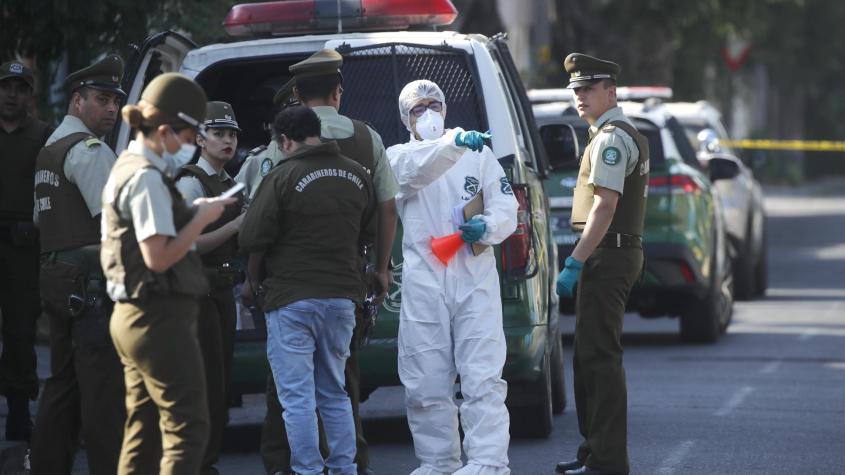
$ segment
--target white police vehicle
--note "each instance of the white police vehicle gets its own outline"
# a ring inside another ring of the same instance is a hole
[[[386,147],[408,140],[408,134],[399,118],[397,100],[400,89],[410,81],[423,78],[435,81],[445,91],[448,108],[446,127],[493,131],[492,148],[506,171],[520,205],[518,229],[498,250],[508,352],[504,376],[509,382],[508,407],[519,414],[512,417],[515,432],[546,437],[552,429],[552,413],[561,411],[565,404],[562,343],[557,328],[557,298],[553,290],[558,267],[548,222],[548,205],[542,182],[549,169],[526,94],[503,38],[434,30],[455,20],[457,12],[449,0],[345,0],[341,2],[318,0],[299,0],[235,5],[223,24],[235,40],[231,42],[200,47],[170,30],[150,37],[129,62],[124,86],[130,103],[137,102],[145,85],[160,72],[180,71],[203,85],[209,99],[231,102],[242,129],[239,153],[269,142],[267,127],[275,112],[272,97],[289,78],[288,67],[323,48],[333,48],[344,56],[342,114],[369,122],[380,134]],[[363,398],[380,386],[399,385],[396,363],[396,339],[401,288],[395,286],[379,317],[375,332],[360,354]],[[261,331],[240,331],[233,371],[235,393],[262,392],[265,386],[266,360]],[[130,131],[125,126],[117,131],[114,144],[118,152],[127,146]],[[401,270],[401,232],[394,248],[394,261]]]

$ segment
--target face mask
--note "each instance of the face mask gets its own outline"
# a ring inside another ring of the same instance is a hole
[[[166,147],[164,148],[162,156],[168,166],[170,174],[175,174],[180,167],[190,162],[196,151],[196,145],[182,143],[179,150],[175,153],[171,153],[167,151]]]
[[[430,140],[440,138],[444,132],[444,119],[441,113],[427,109],[416,121],[415,128],[418,135],[425,140]]]

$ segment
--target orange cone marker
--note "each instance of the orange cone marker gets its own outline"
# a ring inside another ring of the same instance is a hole
[[[446,266],[451,259],[457,252],[463,246],[464,242],[461,238],[461,231],[450,235],[437,238],[431,237],[431,246],[433,254]]]

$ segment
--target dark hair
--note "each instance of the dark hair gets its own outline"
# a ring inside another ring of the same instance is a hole
[[[321,123],[319,118],[315,112],[309,108],[304,106],[293,106],[282,110],[276,116],[273,123],[273,132],[274,136],[277,140],[283,135],[289,139],[298,142],[302,142],[311,137],[319,137],[321,134]]]
[[[326,75],[298,78],[296,85],[299,97],[303,101],[318,99],[325,99],[330,96],[337,86],[341,84],[341,74],[333,74],[331,75]]]

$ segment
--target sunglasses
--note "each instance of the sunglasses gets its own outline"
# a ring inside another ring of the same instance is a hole
[[[411,113],[413,113],[415,117],[420,117],[428,109],[429,109],[435,112],[442,112],[442,103],[438,101],[434,101],[428,104],[419,104],[411,108]]]

